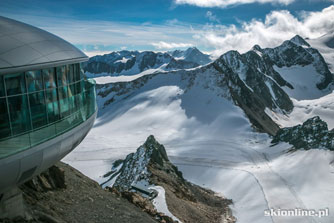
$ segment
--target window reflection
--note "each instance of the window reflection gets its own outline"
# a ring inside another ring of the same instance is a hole
[[[67,75],[68,73],[68,79],[69,83],[73,83],[75,82],[74,67],[73,69],[74,65],[66,65]]]
[[[35,93],[33,93],[29,95],[29,99],[31,115],[32,122],[33,128],[38,128],[42,126],[47,124],[47,116],[46,112],[45,99],[44,93],[42,90],[41,92]]]
[[[12,128],[13,135],[19,134],[31,129],[31,126],[29,114],[30,113],[28,107],[27,96],[25,95],[18,95],[20,96],[16,96],[10,97],[8,99],[8,104],[10,115],[10,120]]]
[[[71,64],[73,65],[59,66],[59,67],[13,74],[0,75],[0,133],[1,145],[8,140],[12,140],[13,136],[19,135],[27,141],[27,147],[37,144],[68,130],[83,122],[95,112],[95,86],[83,80],[83,73],[79,64]],[[0,148],[0,159],[1,157],[1,147]],[[22,149],[24,147],[16,145]]]
[[[10,129],[8,113],[7,107],[6,100],[7,99],[3,98],[1,99],[0,100],[0,138],[4,138],[9,136],[10,134]]]
[[[60,66],[62,67],[58,67],[56,68],[57,74],[57,80],[58,86],[63,86],[68,84],[68,80],[66,74],[66,67],[64,66]]]
[[[56,86],[56,79],[55,77],[54,68],[49,68],[51,69],[44,69],[42,70],[45,86],[46,89],[51,88],[55,88]]]
[[[5,95],[5,91],[4,84],[3,75],[0,75],[0,97],[6,96]]]
[[[24,73],[18,73],[20,74],[15,74],[5,75],[5,82],[7,91],[7,95],[14,95],[21,94],[26,92]]]
[[[26,76],[28,92],[34,92],[38,91],[43,90],[43,84],[41,72],[42,71],[38,70],[36,71],[30,71],[26,72]]]
[[[46,90],[46,104],[49,121],[50,122],[54,122],[58,120],[59,118],[59,106],[57,98],[57,90],[55,89],[50,89]]]

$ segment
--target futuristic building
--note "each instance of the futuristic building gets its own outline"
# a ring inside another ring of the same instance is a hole
[[[97,111],[95,99],[95,85],[93,81],[85,79],[80,67],[80,63],[87,60],[87,56],[72,45],[64,40],[54,35],[40,29],[8,18],[0,17],[0,194],[26,181],[35,175],[45,170],[61,159],[80,143],[93,125]]]

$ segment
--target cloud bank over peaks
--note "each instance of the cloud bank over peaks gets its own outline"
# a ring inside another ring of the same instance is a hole
[[[206,25],[201,33],[193,35],[194,38],[209,48],[215,49],[212,55],[217,57],[229,50],[237,50],[241,52],[245,52],[251,49],[255,44],[259,44],[262,47],[273,47],[279,45],[285,40],[289,39],[298,34],[303,37],[311,38],[317,38],[325,34],[332,33],[334,32],[334,5],[317,12],[302,12],[299,17],[293,16],[290,12],[285,10],[277,11],[272,11],[271,13],[267,14],[264,21],[254,19],[248,22],[241,22],[240,27],[233,25],[226,26],[222,25]]]

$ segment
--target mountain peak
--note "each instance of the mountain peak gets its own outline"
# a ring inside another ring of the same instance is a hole
[[[310,47],[310,46],[301,36],[297,35],[293,37],[290,41],[296,44],[297,45],[301,46],[305,46]]]
[[[252,49],[252,50],[261,52],[262,48],[258,45],[257,44],[253,46]]]

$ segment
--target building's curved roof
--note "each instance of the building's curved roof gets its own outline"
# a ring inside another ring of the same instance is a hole
[[[30,70],[39,69],[44,67],[55,66],[70,63],[82,62],[88,59],[86,55],[78,49],[66,41],[48,32],[24,23],[0,16],[0,74],[7,73],[18,72],[26,70]]]

